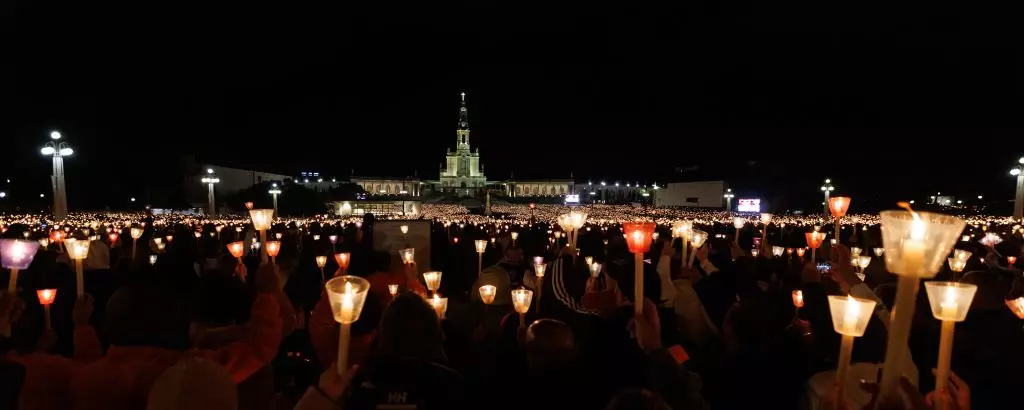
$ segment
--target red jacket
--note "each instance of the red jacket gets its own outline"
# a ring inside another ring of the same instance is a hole
[[[23,410],[61,410],[69,408],[71,399],[70,390],[71,381],[77,371],[89,363],[102,357],[103,351],[93,326],[75,326],[74,333],[74,359],[69,359],[63,356],[48,354],[44,352],[34,352],[26,355],[8,354],[7,358],[23,365],[26,370],[26,376],[19,399],[19,408]]]
[[[152,347],[131,347],[111,346],[103,358],[81,369],[72,380],[71,387],[74,409],[118,410],[145,409],[150,388],[155,380],[167,369],[184,357],[195,356],[207,359],[224,365],[236,383],[241,382],[270,362],[276,354],[281,340],[281,319],[278,305],[271,294],[259,294],[252,307],[249,332],[244,340],[231,343],[222,348],[213,350],[193,350],[181,352]]]

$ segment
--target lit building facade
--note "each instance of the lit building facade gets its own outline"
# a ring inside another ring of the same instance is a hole
[[[465,94],[464,91],[461,95],[456,134],[457,136],[456,151],[447,151],[445,162],[440,170],[436,189],[447,192],[457,192],[466,195],[486,187],[488,183],[483,172],[483,167],[480,161],[479,148],[475,152],[470,149],[470,131],[468,119],[468,110],[466,106]]]

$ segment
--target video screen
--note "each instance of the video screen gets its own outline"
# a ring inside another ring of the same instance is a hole
[[[738,199],[737,212],[750,212],[757,213],[761,212],[760,199]]]

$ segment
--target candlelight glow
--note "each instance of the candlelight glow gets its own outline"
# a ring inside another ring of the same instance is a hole
[[[810,248],[815,249],[819,248],[825,239],[827,234],[823,232],[814,231],[816,232],[809,232],[805,233],[805,237],[807,244]]]
[[[512,299],[515,311],[520,314],[524,314],[528,312],[531,305],[533,295],[533,291],[526,289],[515,289],[511,291]]]
[[[734,219],[733,217],[733,225],[735,229],[741,229],[745,225],[745,221],[743,218],[739,217],[735,217]]]
[[[83,260],[87,258],[91,242],[90,240],[86,239],[82,240],[78,240],[71,238],[65,240],[65,244],[70,259],[77,260]]]
[[[237,241],[228,244],[227,247],[228,250],[231,255],[236,258],[241,258],[244,254],[245,247],[243,241]]]
[[[415,248],[407,248],[399,250],[399,254],[403,263],[408,264],[415,262]]]
[[[327,256],[316,256],[315,259],[316,264],[319,268],[323,268],[326,264],[328,259]]]
[[[32,241],[9,239],[0,239],[0,263],[5,268],[23,270],[28,268],[32,261],[40,246],[38,242]]]
[[[1007,307],[1020,319],[1024,319],[1024,297],[1017,297],[1019,298],[1005,300]]]
[[[701,230],[694,229],[691,235],[690,242],[694,250],[695,249],[700,248],[705,242],[708,238],[708,233]]]
[[[267,241],[264,245],[268,256],[275,257],[279,254],[281,246],[281,242],[277,241]]]
[[[54,302],[57,291],[57,289],[38,289],[37,292],[37,297],[41,305],[50,305]]]
[[[481,254],[485,252],[488,244],[488,240],[476,240],[475,242],[474,240],[476,251],[477,253],[481,253]]]
[[[842,296],[830,295],[828,299],[834,330],[838,333],[842,335],[857,337],[863,336],[876,304],[874,300],[855,298],[851,296]]]
[[[627,242],[630,252],[635,253],[642,253],[647,251],[650,247],[653,237],[653,233],[656,226],[654,223],[644,222],[623,223],[623,230],[627,236]]]
[[[885,248],[885,260],[887,269],[893,273],[904,276],[929,278],[935,276],[965,226],[965,222],[959,218],[934,213],[901,211],[884,211],[880,214],[882,241]]]
[[[361,311],[365,302],[366,295],[370,287],[370,283],[365,279],[353,276],[339,276],[328,281],[325,286],[335,320],[340,323],[345,324],[351,324],[358,320]]]
[[[341,269],[347,269],[349,265],[351,255],[348,253],[338,253],[333,256]]]
[[[545,274],[546,266],[546,265],[542,263],[540,264],[535,264],[534,267],[535,274],[537,278],[543,278]]]
[[[933,315],[936,319],[944,321],[962,322],[966,317],[978,287],[976,285],[958,282],[926,281],[925,287]]]
[[[264,231],[269,229],[272,225],[274,209],[250,209],[249,213],[254,227],[258,231]]]
[[[492,304],[495,298],[496,294],[496,287],[491,285],[484,285],[479,288],[479,292],[482,302],[486,305]]]
[[[834,218],[841,218],[846,215],[849,206],[851,201],[849,197],[830,197],[828,202],[829,204],[829,209]]]
[[[438,271],[431,271],[427,272],[423,272],[423,276],[426,287],[432,292],[436,292],[440,285],[442,277],[442,272]]]
[[[804,305],[804,298],[802,290],[792,290],[792,299],[793,305],[797,308],[802,308]]]
[[[398,292],[399,288],[399,284],[389,284],[388,286],[389,294],[392,296],[396,296]]]

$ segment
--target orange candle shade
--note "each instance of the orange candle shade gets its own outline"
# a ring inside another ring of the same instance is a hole
[[[848,209],[851,201],[850,197],[830,197],[828,203],[831,214],[836,218],[840,218],[846,215]]]
[[[55,243],[62,242],[64,238],[65,234],[64,231],[59,230],[55,230],[50,234],[50,238],[51,242]]]
[[[822,232],[806,232],[805,235],[806,241],[809,247],[815,249],[819,248],[823,242],[826,236],[826,234]]]
[[[119,235],[116,233],[111,233],[108,235],[109,241],[112,245],[113,244],[117,242],[119,238]]]
[[[252,210],[254,206],[254,203],[250,201],[249,202],[245,202],[244,204],[247,210]]]
[[[327,256],[317,256],[316,255],[315,260],[316,263],[319,268],[323,268],[326,264],[327,260]]]
[[[1024,319],[1024,297],[1017,297],[1019,298],[1004,300],[1009,309],[1020,319]]]
[[[795,307],[799,309],[804,306],[804,298],[802,290],[792,290],[792,300]]]
[[[641,253],[645,252],[649,249],[653,239],[653,235],[656,225],[656,223],[644,222],[623,223],[623,230],[626,235],[626,239],[630,252],[635,253]]]
[[[271,257],[275,257],[279,254],[281,245],[281,241],[267,241],[265,245],[266,249],[267,255]]]
[[[350,253],[339,253],[334,255],[335,259],[337,263],[341,269],[347,269],[349,265],[350,261]]]
[[[240,258],[244,255],[245,245],[243,241],[238,241],[227,244],[227,249],[231,255],[236,258]]]
[[[57,291],[57,289],[38,289],[37,292],[37,296],[40,304],[45,306],[46,305],[50,305],[54,302]]]
[[[802,257],[805,255],[806,249],[804,248],[797,248],[796,251],[798,257]]]
[[[1014,265],[1017,260],[1017,257],[1013,256],[1007,256],[1006,258],[1009,265]]]
[[[168,243],[171,243],[173,241],[174,237],[173,235],[166,235],[166,239]]]

